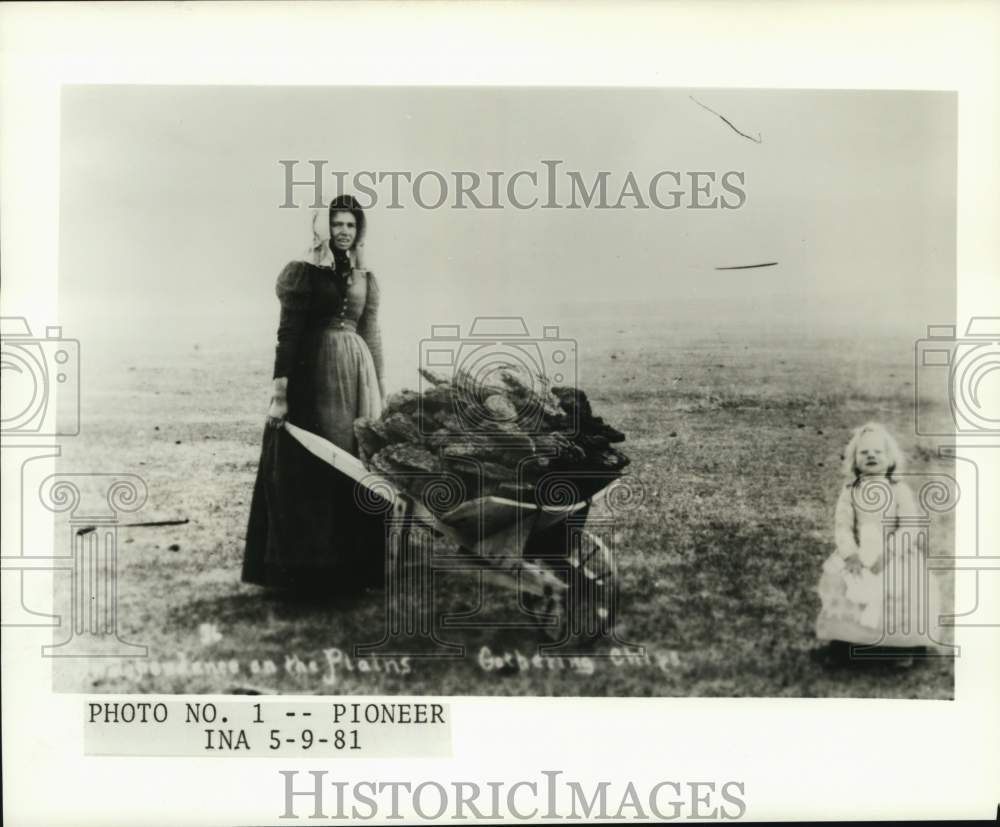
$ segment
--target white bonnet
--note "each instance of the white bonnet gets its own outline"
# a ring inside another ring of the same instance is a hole
[[[334,262],[329,242],[330,236],[328,213],[327,208],[318,208],[310,210],[310,229],[309,234],[310,240],[309,245],[304,254],[304,260],[318,266],[332,266]]]

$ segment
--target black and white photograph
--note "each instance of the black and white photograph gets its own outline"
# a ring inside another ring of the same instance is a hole
[[[80,337],[80,433],[63,451],[60,464],[130,473],[76,481],[78,502],[67,502],[57,474],[42,491],[94,579],[57,577],[64,611],[116,618],[106,641],[121,658],[56,660],[57,687],[111,692],[951,698],[954,543],[955,459],[937,456],[934,427],[918,430],[914,404],[932,425],[951,417],[946,367],[913,367],[929,325],[955,318],[956,96],[947,93],[783,90],[428,88],[231,88],[66,86],[62,94],[60,322]],[[113,530],[80,522],[88,498],[120,482],[140,498]],[[79,653],[89,641],[59,632],[54,645]]]
[[[1000,9],[986,2],[539,2],[209,2],[0,4],[0,537],[4,823],[18,826],[178,824],[886,820],[994,818],[997,808],[1000,564],[997,514],[1000,350],[998,191]]]

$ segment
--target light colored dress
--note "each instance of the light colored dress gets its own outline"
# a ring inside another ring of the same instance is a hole
[[[837,640],[874,646],[943,648],[940,624],[942,603],[938,578],[931,576],[927,564],[928,521],[905,483],[882,478],[870,479],[862,478],[841,490],[835,513],[835,550],[824,563],[818,586],[822,607],[816,622],[816,635],[821,640]],[[849,572],[845,560],[856,555],[863,565],[859,573]]]
[[[378,419],[382,410],[382,393],[374,356],[366,340],[367,330],[358,331],[358,322],[374,302],[368,302],[369,290],[376,291],[374,277],[358,270],[361,277],[348,276],[340,303],[335,314],[320,331],[316,345],[313,410],[315,432],[354,455],[359,454],[353,425],[356,418]]]

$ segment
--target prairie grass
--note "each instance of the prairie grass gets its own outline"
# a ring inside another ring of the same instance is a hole
[[[953,672],[950,659],[921,660],[910,670],[871,666],[832,670],[812,660],[819,568],[832,549],[832,514],[841,481],[841,453],[852,428],[871,418],[884,422],[899,436],[914,472],[950,472],[933,445],[913,438],[912,344],[905,341],[786,337],[748,332],[694,334],[666,329],[655,320],[589,322],[578,337],[580,380],[598,414],[626,433],[630,475],[642,484],[646,497],[616,524],[616,556],[620,587],[620,642],[525,668],[515,655],[531,657],[546,639],[536,628],[442,629],[441,637],[466,649],[462,658],[429,658],[426,644],[416,644],[404,667],[389,672],[351,656],[353,646],[377,641],[385,624],[382,593],[334,583],[323,599],[293,601],[239,582],[242,547],[261,434],[270,367],[266,348],[238,354],[202,348],[168,360],[144,360],[84,384],[83,434],[66,444],[60,470],[140,473],[149,485],[149,500],[136,520],[190,518],[177,528],[119,528],[119,634],[148,648],[161,673],[138,676],[136,662],[67,660],[56,663],[56,686],[65,691],[369,693],[626,696],[740,696],[952,698]],[[475,574],[451,572],[438,582],[438,607],[447,613],[470,610],[480,598]],[[505,593],[486,589],[482,619],[498,624],[519,619]],[[954,523],[946,513],[932,527],[933,542],[950,549]],[[195,675],[191,663],[238,662],[238,675],[203,666]],[[168,675],[164,665],[187,660],[188,675]],[[328,660],[333,649],[347,654],[331,676]],[[67,584],[58,577],[58,597],[65,601]],[[486,658],[511,654],[511,664]]]

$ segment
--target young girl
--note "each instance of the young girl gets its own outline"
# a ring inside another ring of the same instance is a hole
[[[926,549],[918,543],[918,529],[910,519],[920,514],[910,488],[899,479],[904,459],[895,440],[883,425],[870,422],[856,429],[845,451],[844,470],[848,481],[840,492],[835,514],[835,550],[825,562],[818,589],[823,605],[815,626],[819,640],[883,647],[923,647],[933,643],[940,610],[935,579],[927,576]],[[863,654],[879,654],[876,649]]]

